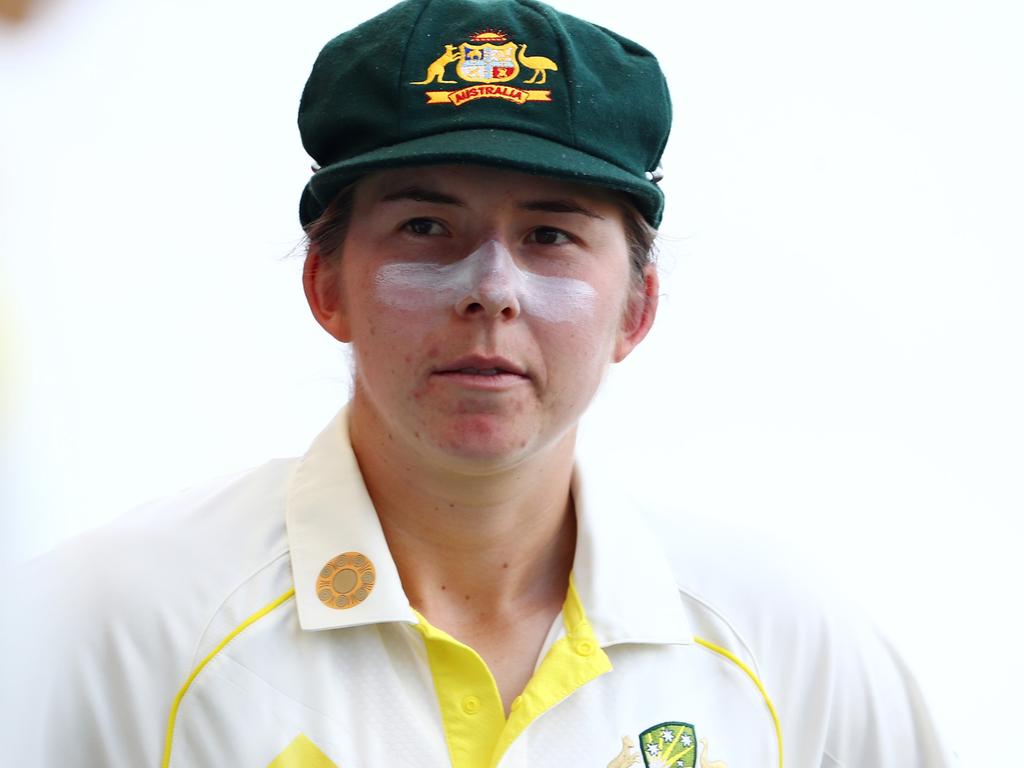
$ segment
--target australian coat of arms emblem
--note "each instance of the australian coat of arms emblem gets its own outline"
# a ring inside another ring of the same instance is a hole
[[[478,99],[497,98],[519,104],[529,101],[551,102],[551,90],[526,88],[521,86],[546,84],[549,72],[558,72],[557,62],[544,56],[528,54],[528,45],[509,40],[506,34],[497,30],[485,30],[458,44],[445,44],[443,52],[427,67],[424,78],[410,85],[461,85],[455,90],[425,90],[427,104],[447,104],[458,106]],[[518,78],[526,77],[528,72],[529,76],[520,86],[512,83]],[[450,79],[453,75],[460,79]]]

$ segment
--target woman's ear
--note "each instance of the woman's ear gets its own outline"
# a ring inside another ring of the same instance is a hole
[[[336,259],[329,261],[324,258],[315,245],[310,245],[303,267],[303,286],[307,300],[313,315],[319,324],[332,336],[339,341],[345,343],[351,341],[351,333],[344,301],[342,282],[341,259]]]
[[[646,336],[653,324],[657,310],[660,286],[655,264],[648,264],[644,270],[642,291],[634,287],[627,302],[613,355],[613,362],[618,363],[627,357],[630,353]]]

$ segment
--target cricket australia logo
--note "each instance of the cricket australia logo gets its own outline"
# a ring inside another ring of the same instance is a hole
[[[649,728],[640,734],[640,751],[646,768],[694,768],[696,761],[696,736],[694,726],[688,723],[676,722],[667,722]]]
[[[528,71],[531,75],[522,85],[546,84],[548,72],[558,72],[558,65],[547,57],[527,54],[527,44],[510,41],[505,33],[497,30],[484,30],[459,44],[445,44],[443,52],[428,66],[423,81],[414,81],[412,85],[453,84],[471,83],[471,85],[451,90],[425,90],[427,104],[447,104],[458,106],[478,99],[496,98],[520,104],[530,101],[551,102],[551,90],[527,89],[511,83]],[[449,67],[453,64],[458,80],[447,79]]]
[[[642,757],[645,768],[696,768],[698,752],[697,740],[693,724],[679,722],[666,722],[647,729],[640,734],[640,756],[637,755],[635,744],[629,736],[622,736],[622,747],[620,753],[609,762],[607,768],[631,768],[639,765]],[[708,755],[708,746],[706,738],[700,738],[699,768],[729,768],[724,761],[711,759]]]

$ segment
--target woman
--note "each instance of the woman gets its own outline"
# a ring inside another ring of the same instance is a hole
[[[301,137],[318,166],[302,194],[300,216],[310,241],[302,280],[313,315],[326,331],[355,352],[354,398],[300,460],[274,463],[147,510],[36,566],[32,594],[54,606],[28,636],[44,662],[21,691],[21,765],[506,766],[760,766],[791,765],[945,765],[947,760],[912,682],[880,640],[771,579],[700,561],[701,533],[687,529],[660,531],[669,548],[573,461],[576,427],[611,363],[621,362],[643,339],[656,317],[658,283],[649,248],[662,211],[658,166],[671,123],[667,88],[654,57],[631,41],[530,0],[409,0],[330,42],[317,59],[299,107]]]

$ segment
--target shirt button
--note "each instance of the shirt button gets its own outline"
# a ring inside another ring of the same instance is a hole
[[[480,711],[481,703],[477,697],[473,696],[466,696],[462,701],[462,708],[465,714],[470,715],[474,715]]]
[[[576,653],[581,656],[590,656],[595,652],[596,648],[595,644],[591,641],[587,640],[580,640],[575,643],[574,648]]]

